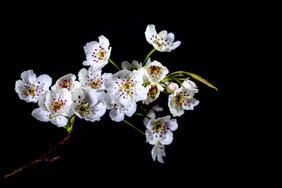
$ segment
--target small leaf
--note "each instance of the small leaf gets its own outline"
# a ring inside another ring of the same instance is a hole
[[[184,73],[192,77],[192,78],[197,80],[205,84],[210,87],[216,89],[214,90],[218,91],[218,89],[206,80],[200,76],[196,74],[188,72],[182,72]]]

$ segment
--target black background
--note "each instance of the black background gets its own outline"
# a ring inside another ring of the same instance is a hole
[[[8,24],[5,28],[8,43],[5,49],[5,67],[1,74],[9,74],[5,78],[5,99],[2,104],[4,109],[1,126],[1,152],[0,175],[2,176],[41,156],[67,135],[66,131],[51,124],[39,122],[30,115],[37,105],[20,100],[14,90],[15,82],[23,71],[31,69],[38,75],[47,74],[53,78],[53,84],[60,77],[69,73],[77,74],[80,69],[84,67],[82,63],[85,59],[83,47],[87,42],[98,40],[99,35],[103,35],[109,39],[112,50],[110,59],[120,66],[122,61],[143,60],[153,47],[146,40],[144,34],[147,24],[155,24],[157,31],[166,30],[175,34],[175,39],[182,42],[180,47],[169,53],[156,52],[150,57],[168,67],[170,72],[184,70],[198,74],[216,86],[219,92],[196,81],[200,92],[194,96],[201,102],[193,111],[187,111],[184,115],[177,119],[179,127],[174,133],[173,143],[165,148],[167,156],[164,158],[165,164],[152,161],[151,154],[152,146],[145,142],[145,137],[124,123],[113,123],[107,115],[100,122],[90,123],[76,118],[74,132],[78,132],[51,156],[61,156],[57,161],[39,163],[6,180],[0,179],[5,183],[27,185],[41,183],[37,185],[83,183],[90,185],[111,185],[130,187],[154,187],[158,185],[216,185],[221,186],[240,185],[243,180],[248,179],[249,166],[246,151],[240,147],[244,134],[240,133],[232,107],[235,103],[229,92],[236,92],[229,89],[232,81],[235,66],[238,61],[236,54],[240,52],[236,45],[240,42],[241,33],[246,30],[244,24],[239,24],[243,10],[232,4],[182,4],[171,2],[167,4],[154,2],[144,5],[119,4],[115,7],[109,7],[106,2],[94,4],[72,5],[16,5],[9,7],[9,14],[5,20]],[[161,98],[152,104],[159,104],[165,108],[163,115],[169,114],[166,94],[162,94]],[[125,118],[145,132],[145,128],[140,117]],[[114,72],[117,70],[109,63],[102,72]]]

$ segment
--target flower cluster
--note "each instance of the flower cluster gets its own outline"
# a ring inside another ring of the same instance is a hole
[[[180,46],[180,41],[174,42],[174,34],[166,31],[157,32],[154,25],[148,25],[145,32],[146,39],[154,48],[148,55],[142,63],[134,60],[130,64],[127,60],[121,63],[122,70],[110,59],[111,51],[110,42],[106,37],[101,35],[98,41],[89,42],[84,47],[86,59],[82,64],[90,67],[81,69],[77,75],[71,73],[61,77],[52,86],[52,78],[48,75],[44,74],[37,77],[33,70],[24,71],[21,75],[21,80],[16,81],[15,90],[18,94],[20,99],[30,102],[37,103],[39,106],[32,111],[32,116],[38,120],[44,122],[50,122],[56,126],[65,128],[71,133],[73,124],[69,125],[75,116],[88,121],[93,122],[98,121],[108,112],[112,121],[119,122],[123,121],[131,125],[146,136],[146,141],[154,147],[151,152],[153,160],[157,159],[162,164],[165,153],[164,146],[172,143],[173,139],[173,133],[178,127],[177,120],[168,115],[163,117],[156,117],[155,111],[162,111],[163,107],[155,106],[150,109],[145,109],[144,105],[147,105],[158,99],[161,93],[168,95],[168,107],[170,112],[173,117],[178,117],[184,114],[184,110],[192,110],[200,102],[193,97],[198,91],[196,84],[186,76],[189,76],[206,84],[211,87],[216,88],[199,76],[192,73],[181,71],[174,72],[169,74],[169,69],[160,62],[156,60],[151,61],[149,57],[154,51],[165,52],[169,52]],[[130,117],[135,114],[144,116],[144,123],[146,130],[143,132],[125,120],[125,116]],[[102,68],[109,63],[113,64],[118,70],[116,73],[105,73]],[[148,113],[146,114],[135,113],[139,107]]]

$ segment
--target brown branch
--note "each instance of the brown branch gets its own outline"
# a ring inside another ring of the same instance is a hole
[[[59,158],[60,156],[55,157],[51,159],[48,159],[45,157],[54,151],[60,146],[65,143],[69,138],[70,140],[71,134],[67,134],[69,135],[67,136],[62,140],[55,146],[48,151],[48,152],[44,154],[40,157],[33,161],[19,168],[8,174],[4,176],[4,179],[8,178],[14,175],[31,166],[37,163],[42,161],[44,159],[45,161],[52,162]]]

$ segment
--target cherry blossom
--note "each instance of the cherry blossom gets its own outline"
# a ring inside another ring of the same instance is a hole
[[[99,121],[101,117],[105,114],[106,110],[106,105],[104,102],[104,97],[105,93],[103,92],[98,92],[90,87],[82,88],[83,87],[76,89],[73,93],[72,98],[73,102],[71,106],[72,109],[77,116],[91,122],[98,121]]]
[[[38,77],[36,77],[36,74],[32,71],[34,70],[29,70],[21,73],[21,76],[22,80],[17,80],[15,84],[15,90],[18,94],[19,98],[26,101],[27,102],[32,102],[36,103],[38,100],[40,94],[42,94],[48,90],[51,85],[52,81],[52,79],[49,75],[45,74],[41,75]]]
[[[164,30],[159,33],[158,34],[155,28],[155,25],[151,24],[152,25],[148,25],[145,32],[145,36],[148,43],[152,45],[157,50],[161,52],[170,52],[170,51],[175,49],[180,46],[181,42],[179,41],[174,42],[174,34],[172,33],[168,33],[166,32],[168,31]]]
[[[63,76],[56,81],[55,85],[54,85],[50,88],[54,91],[62,89],[67,89],[69,91],[73,91],[77,88],[81,86],[81,83],[77,81],[76,80],[76,76],[73,74],[68,74],[64,76]]]
[[[94,41],[88,43],[84,46],[84,50],[86,55],[86,59],[83,63],[83,65],[88,66],[92,66],[93,70],[95,70],[103,68],[108,62],[111,52],[111,47],[109,47],[110,44],[108,39],[104,36],[102,34],[99,38],[99,42],[95,41]]]
[[[175,91],[173,94],[169,95],[168,105],[170,111],[174,117],[178,116],[179,117],[184,114],[184,110],[193,110],[195,106],[199,105],[199,101],[194,98],[193,98],[195,90],[191,90],[181,87],[176,90]]]
[[[147,86],[146,85],[147,93],[147,97],[145,101],[144,99],[144,103],[148,105],[150,103],[154,101],[160,96],[160,92],[164,90],[164,89],[160,84],[156,83],[157,84],[151,84]]]
[[[156,120],[154,111],[161,111],[163,110],[160,106],[155,106],[153,110],[148,113],[147,117],[143,118],[146,119],[152,118],[148,121],[143,121],[147,129],[145,133],[147,142],[152,145],[154,145],[153,149],[151,150],[151,154],[154,162],[157,159],[160,163],[164,163],[163,159],[166,155],[165,154],[165,145],[170,145],[173,139],[173,135],[172,131],[174,131],[178,128],[178,124],[176,119],[171,119],[171,117],[167,116],[159,118],[157,118]]]
[[[105,86],[106,86],[106,90],[114,101],[115,101],[121,106],[125,108],[132,102],[136,102],[144,100],[148,97],[147,96],[146,88],[142,86],[143,83],[143,79],[141,74],[137,71],[121,70],[116,73],[106,81]]]
[[[110,73],[106,73],[102,74],[102,70],[100,69],[94,71],[91,67],[88,70],[84,68],[81,69],[78,74],[78,79],[84,88],[85,87],[90,87],[93,89],[98,90],[96,91],[101,91],[105,90],[105,86],[104,84],[107,78],[108,80],[111,75],[112,77],[112,74]]]
[[[34,109],[32,112],[32,116],[36,118],[38,120],[43,122],[47,122],[49,121],[55,125],[59,127],[66,126],[67,122],[68,121],[66,117],[73,115],[73,112],[70,107],[72,103],[72,98],[71,94],[66,88],[60,90],[54,91],[47,91],[43,94],[39,96],[38,102],[39,108]]]
[[[147,67],[146,65],[144,72],[148,79],[151,83],[155,83],[159,82],[165,78],[165,77],[169,72],[166,66],[164,66],[159,62],[155,60],[155,61],[147,63],[146,62]]]
[[[107,109],[110,109],[109,115],[112,120],[112,121],[119,122],[123,121],[125,117],[125,115],[129,117],[131,117],[136,111],[137,107],[136,102],[130,101],[126,108],[114,100],[112,98],[109,94],[106,94],[105,98],[106,106],[107,104]]]

